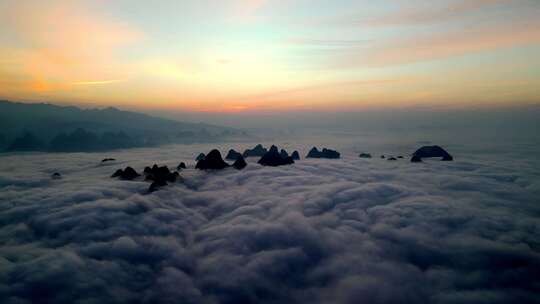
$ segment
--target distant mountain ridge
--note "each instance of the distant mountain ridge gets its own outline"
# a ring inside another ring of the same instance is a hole
[[[83,109],[72,106],[62,106],[44,103],[29,104],[2,100],[0,104],[0,149],[11,151],[57,151],[61,152],[88,151],[96,151],[123,148],[151,146],[170,143],[198,143],[225,140],[246,136],[245,132],[236,129],[200,123],[189,123],[156,117],[140,113],[120,110],[112,107],[101,109]]]

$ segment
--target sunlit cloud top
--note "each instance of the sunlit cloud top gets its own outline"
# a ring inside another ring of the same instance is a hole
[[[0,3],[0,99],[123,106],[140,108],[222,112],[290,110],[354,110],[416,106],[453,107],[492,105],[518,105],[540,102],[540,20],[540,2],[536,0],[461,0],[335,1],[313,0],[279,1],[275,0],[111,1],[47,1],[5,0]]]

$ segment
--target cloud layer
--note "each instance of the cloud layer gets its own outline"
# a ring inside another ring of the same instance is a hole
[[[113,153],[118,162],[102,165],[98,162],[105,154],[51,154],[3,155],[0,165],[0,295],[4,303],[22,303],[36,301],[56,303],[114,303],[118,302],[171,303],[356,303],[360,300],[370,303],[476,303],[539,302],[540,237],[538,196],[540,192],[539,162],[518,158],[512,162],[514,155],[494,149],[488,154],[457,146],[450,147],[457,161],[451,163],[431,162],[415,165],[405,161],[389,162],[376,158],[368,160],[358,158],[356,144],[337,146],[345,157],[341,160],[302,160],[291,166],[272,168],[258,166],[253,158],[245,171],[231,169],[209,174],[188,168],[182,173],[186,184],[174,184],[152,194],[146,194],[147,183],[120,181],[107,178],[115,169],[129,165],[139,170],[155,161],[173,167],[184,160],[193,168],[195,155],[211,147],[200,145],[134,150]],[[411,147],[370,148],[372,153],[405,154]],[[221,146],[222,152],[231,147],[241,150],[253,144]],[[63,179],[51,180],[49,176],[56,171],[62,172]],[[532,146],[517,146],[516,150],[529,152]],[[311,145],[305,144],[300,151],[304,154]]]

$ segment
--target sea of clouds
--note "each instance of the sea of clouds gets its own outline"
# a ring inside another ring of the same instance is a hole
[[[321,144],[342,151],[342,160],[302,160],[293,165],[275,168],[258,166],[252,157],[246,170],[227,169],[219,172],[201,172],[193,169],[198,152],[207,152],[216,145],[182,145],[101,153],[43,154],[3,154],[0,158],[0,298],[2,303],[303,303],[540,303],[540,165],[538,143],[448,144],[444,145],[455,158],[454,162],[429,161],[414,165],[406,159],[393,162],[380,159],[379,154],[407,155],[425,143],[404,139],[389,143],[370,141],[358,137],[345,139],[273,141],[291,152],[297,147],[303,156],[313,144]],[[181,173],[183,180],[148,195],[145,181],[121,181],[109,177],[115,170],[130,165],[140,172],[144,167],[155,163],[175,168],[180,161],[186,161],[189,168]],[[225,155],[230,147],[241,151],[255,143],[217,145]],[[359,159],[358,152],[373,152],[374,159]],[[59,181],[49,178],[54,171],[63,174]],[[118,161],[100,164],[104,157],[114,157]]]

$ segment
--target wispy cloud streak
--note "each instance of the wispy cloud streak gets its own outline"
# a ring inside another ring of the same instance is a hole
[[[122,79],[118,79],[116,80],[107,80],[89,81],[83,81],[75,82],[71,83],[74,85],[103,85],[117,83],[119,82],[123,82],[127,81]]]

